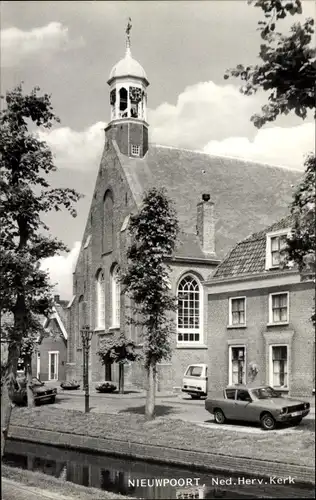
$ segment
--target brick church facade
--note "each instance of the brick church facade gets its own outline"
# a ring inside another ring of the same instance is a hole
[[[128,229],[129,217],[139,209],[144,193],[151,187],[165,187],[170,198],[174,201],[181,229],[178,247],[171,262],[171,293],[182,293],[191,300],[183,302],[176,319],[176,329],[172,342],[172,359],[161,364],[158,371],[158,390],[179,387],[186,365],[193,363],[208,363],[212,336],[211,318],[208,313],[208,298],[203,285],[230,249],[239,241],[255,231],[259,231],[285,215],[291,199],[292,185],[296,184],[300,176],[298,172],[241,160],[216,156],[177,148],[151,145],[148,138],[149,126],[147,122],[147,92],[149,84],[145,71],[132,56],[128,39],[125,57],[114,66],[109,77],[110,122],[106,128],[104,147],[91,204],[83,236],[81,248],[73,278],[73,296],[69,306],[69,321],[67,367],[67,379],[82,379],[82,353],[80,330],[85,323],[93,329],[90,362],[90,379],[92,383],[105,379],[105,368],[101,365],[97,352],[102,339],[122,331],[138,345],[142,342],[140,332],[126,321],[126,309],[130,300],[121,294],[117,274],[125,264],[127,247],[129,243]],[[145,378],[142,367],[138,362],[126,367],[127,383],[143,387]],[[113,368],[112,379],[117,377]]]

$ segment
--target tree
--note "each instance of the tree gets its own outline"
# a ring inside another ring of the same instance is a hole
[[[269,94],[268,103],[262,107],[262,113],[253,115],[251,119],[257,128],[275,120],[280,115],[286,115],[293,111],[304,120],[312,109],[315,117],[316,67],[316,49],[313,43],[314,25],[314,19],[308,17],[303,24],[299,22],[292,25],[288,37],[275,30],[277,22],[289,15],[295,16],[302,13],[302,5],[301,0],[250,0],[249,3],[262,9],[264,16],[264,20],[260,21],[258,28],[265,43],[261,44],[259,56],[261,60],[261,64],[246,67],[242,64],[238,64],[236,68],[227,71],[223,78],[235,77],[240,78],[243,83],[239,91],[246,95],[251,95],[262,89]],[[294,221],[291,235],[287,240],[287,247],[285,251],[285,263],[291,261],[297,264],[302,277],[308,274],[315,277],[315,152],[308,155],[305,163],[306,171],[303,179],[296,189],[290,208]],[[315,311],[311,319],[315,322]]]
[[[264,14],[264,20],[260,21],[258,28],[265,43],[261,44],[259,56],[262,63],[250,66],[239,64],[234,68],[227,71],[223,78],[235,77],[240,78],[243,83],[239,91],[246,95],[252,95],[261,89],[269,93],[268,103],[262,107],[262,113],[253,115],[251,119],[256,127],[260,128],[265,124],[273,121],[280,115],[293,111],[301,118],[305,119],[309,110],[315,110],[315,92],[316,70],[315,58],[316,50],[312,42],[314,19],[310,18],[306,19],[304,23],[296,23],[291,26],[289,37],[276,31],[277,22],[284,18],[289,14],[293,16],[302,13],[301,0],[249,0],[251,4],[262,9]]]
[[[122,395],[124,392],[124,365],[130,361],[134,361],[140,357],[135,353],[135,343],[131,340],[125,337],[124,333],[120,333],[118,336],[114,336],[108,337],[103,341],[97,354],[100,356],[102,364],[106,366],[106,365],[114,363],[118,363],[119,367],[119,391]]]
[[[40,269],[41,260],[67,250],[66,246],[48,233],[49,227],[43,222],[43,216],[52,210],[58,211],[64,208],[68,210],[72,216],[76,216],[74,205],[81,196],[74,190],[67,188],[51,188],[47,176],[56,170],[52,154],[47,144],[40,140],[36,132],[40,128],[50,129],[59,120],[54,114],[49,94],[39,95],[40,90],[37,86],[28,94],[23,93],[22,84],[2,96],[5,104],[0,116],[1,135],[0,142],[0,160],[1,176],[0,180],[1,204],[1,226],[0,230],[1,274],[0,305],[1,313],[10,312],[13,316],[13,324],[8,344],[8,358],[3,395],[7,402],[12,400],[18,360],[20,356],[23,339],[29,338],[37,314],[48,315],[52,306],[51,289],[48,273]],[[8,404],[6,428],[12,405]],[[2,455],[5,440],[2,439]]]
[[[287,239],[286,258],[287,261],[294,261],[298,266],[300,272],[303,279],[315,279],[315,252],[316,246],[315,225],[315,206],[316,166],[316,157],[310,154],[305,161],[306,170],[303,179],[296,188],[291,205],[291,212],[294,221],[291,233]],[[315,305],[311,318],[314,325],[316,324],[315,309]]]
[[[179,227],[175,210],[164,191],[154,188],[149,191],[144,197],[142,206],[139,212],[130,218],[129,231],[132,241],[127,253],[128,264],[126,271],[122,271],[121,281],[124,287],[123,293],[129,294],[133,302],[132,311],[134,316],[129,320],[143,328],[144,343],[143,348],[144,363],[148,378],[146,405],[146,415],[150,418],[154,416],[157,363],[170,357],[170,335],[174,330],[174,322],[170,314],[177,309],[176,298],[171,296],[170,291],[169,278],[170,268],[165,260],[172,256],[175,248]]]

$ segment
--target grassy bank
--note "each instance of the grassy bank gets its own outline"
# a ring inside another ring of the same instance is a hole
[[[24,485],[50,492],[50,491],[61,495],[71,497],[77,500],[103,500],[126,499],[133,498],[114,493],[102,491],[94,488],[81,486],[73,483],[61,480],[43,473],[20,469],[5,465],[1,465],[1,473],[2,477],[12,480]]]
[[[158,418],[149,422],[144,416],[126,413],[114,415],[92,413],[87,414],[77,411],[43,407],[30,409],[26,408],[14,408],[12,415],[11,424],[20,426],[94,437],[118,439],[132,443],[137,443],[157,445],[167,448],[174,448],[192,451],[210,452],[237,457],[248,457],[304,466],[310,466],[314,463],[315,451],[315,432],[300,430],[299,426],[289,433],[268,432],[259,434],[243,433],[233,430],[210,429],[198,426],[184,421],[165,418]]]

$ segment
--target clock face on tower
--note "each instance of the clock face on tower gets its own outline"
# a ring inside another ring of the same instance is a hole
[[[130,87],[129,92],[130,100],[133,102],[137,103],[141,101],[142,99],[142,89],[137,87]]]

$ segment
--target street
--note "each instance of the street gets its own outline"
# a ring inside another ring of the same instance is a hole
[[[167,396],[157,397],[156,404],[156,416],[182,420],[206,427],[214,429],[218,428],[222,429],[227,428],[244,433],[264,433],[260,426],[255,424],[228,423],[220,426],[214,422],[213,416],[206,411],[204,407],[204,400],[192,400],[189,396],[176,395],[174,396]],[[90,412],[115,414],[123,412],[127,412],[137,414],[144,414],[145,399],[143,395],[135,393],[121,395],[117,394],[98,394],[93,393],[90,397]],[[83,394],[63,393],[59,392],[56,401],[51,407],[73,410],[84,411],[84,398]],[[295,433],[314,430],[315,409],[311,407],[311,413],[303,420],[299,426],[285,426],[269,432],[284,433]]]

